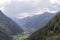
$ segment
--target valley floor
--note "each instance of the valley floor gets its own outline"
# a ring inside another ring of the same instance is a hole
[[[26,40],[24,39],[28,38],[29,35],[27,34],[21,34],[23,35],[19,35],[13,36],[13,40]]]

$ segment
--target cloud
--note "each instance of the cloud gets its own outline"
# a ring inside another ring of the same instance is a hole
[[[17,14],[19,15],[15,18],[21,19],[25,17],[32,16],[27,13],[20,13],[22,14]]]
[[[20,18],[18,17],[23,18],[29,16],[42,14],[42,13],[47,11],[51,12],[55,12],[60,10],[60,1],[58,0],[20,0],[16,1],[18,0],[15,0],[11,1],[11,2],[6,4],[6,5],[3,6],[3,10],[5,13],[6,14],[11,17],[17,17]]]
[[[0,0],[0,3],[3,3],[11,1],[12,0]]]
[[[51,0],[49,1],[53,4],[60,4],[60,0]]]
[[[7,4],[11,2],[11,0],[0,0],[0,8]]]
[[[24,1],[20,2],[19,1],[14,1],[4,6],[4,8],[3,8],[5,12],[6,13],[9,15],[13,16],[14,15],[14,18],[15,16],[18,16],[17,14],[21,14],[21,13],[28,13],[28,14],[31,14],[34,15],[34,12],[35,14],[38,13],[38,11],[40,11],[40,10],[44,10],[44,8],[46,8],[52,4],[49,3],[49,1],[46,0],[41,0],[39,1],[39,0],[36,0],[35,1],[33,0],[34,1],[24,2]],[[37,12],[35,13],[35,12]]]
[[[43,0],[19,0],[17,1],[28,2],[39,2]]]

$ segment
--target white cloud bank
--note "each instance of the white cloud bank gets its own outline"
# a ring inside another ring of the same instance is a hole
[[[49,1],[53,4],[60,4],[60,0],[51,0]]]
[[[10,2],[12,0],[0,0],[0,3]]]
[[[42,14],[43,12],[48,11],[48,12],[52,12],[53,13],[57,11],[60,11],[60,0],[18,0],[18,1],[17,0],[13,0],[13,1],[12,0],[9,0],[10,1],[5,0],[0,2],[1,3],[6,4],[3,6],[3,10],[5,12],[5,14],[7,14],[8,16],[11,16],[11,17],[23,18],[28,16],[39,15],[39,14]],[[8,2],[7,4],[4,3]],[[9,2],[11,2],[9,3]]]

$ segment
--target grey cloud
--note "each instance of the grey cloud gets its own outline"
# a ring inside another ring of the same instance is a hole
[[[53,5],[47,8],[50,10],[53,11],[60,11],[60,4],[57,4]]]
[[[32,2],[23,2],[15,1],[5,5],[4,8],[5,13],[6,13],[11,16],[14,16],[12,15],[17,16],[17,14],[22,13],[26,13],[33,14],[34,11],[37,11],[47,7],[51,5],[50,4],[49,1],[45,0],[42,0],[42,1],[38,3],[37,1],[37,5]]]
[[[18,2],[13,2],[4,6],[4,11],[7,12],[7,13],[12,15],[13,14],[22,13],[26,12],[30,13],[32,11],[36,10],[36,6],[35,6],[30,3],[23,3],[16,1]]]

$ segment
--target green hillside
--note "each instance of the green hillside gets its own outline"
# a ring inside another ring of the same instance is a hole
[[[56,16],[51,19],[46,25],[43,25],[43,27],[39,29],[39,30],[35,32],[31,35],[29,37],[27,40],[60,40],[60,12],[58,12]]]
[[[26,40],[24,39],[28,38],[29,35],[27,34],[20,34],[22,35],[17,35],[13,36],[13,40]]]

